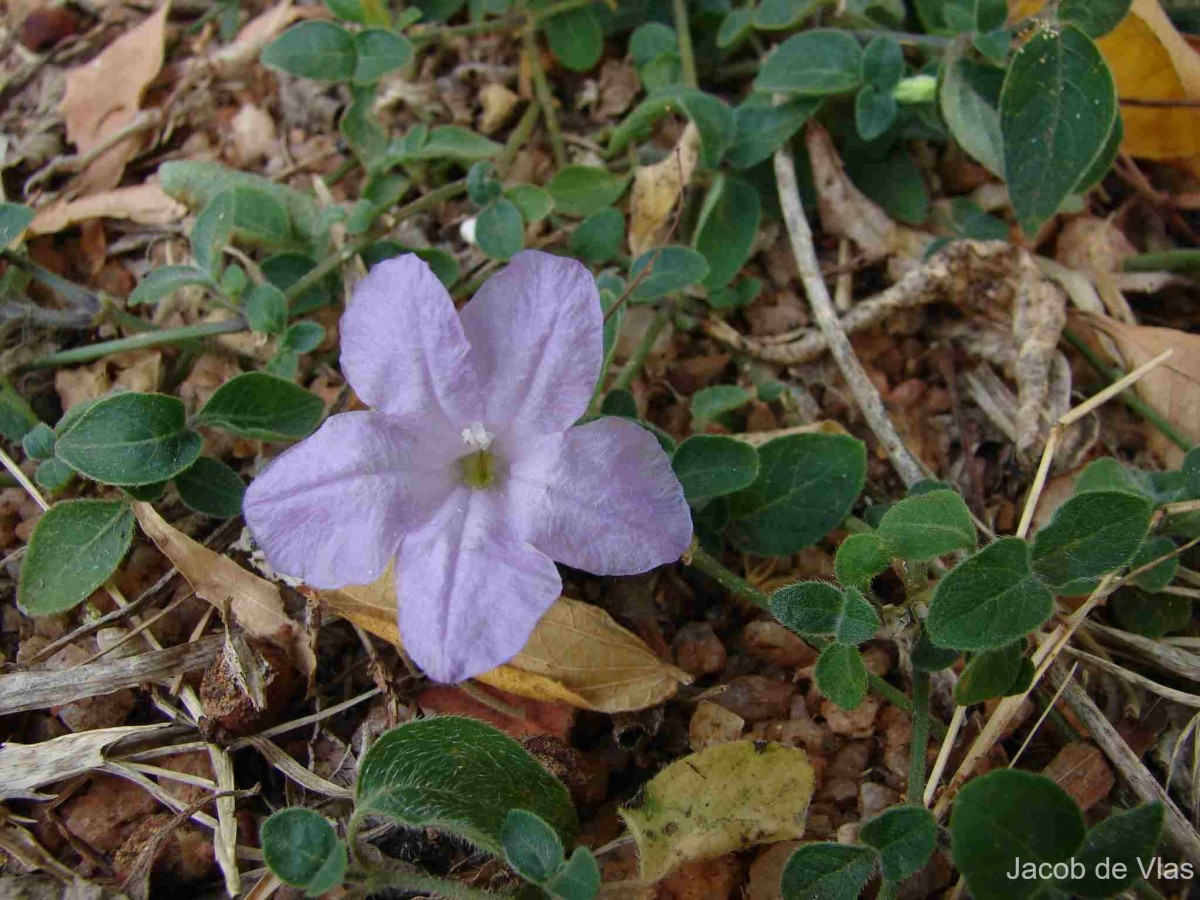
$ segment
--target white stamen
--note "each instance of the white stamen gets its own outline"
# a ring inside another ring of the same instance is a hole
[[[461,433],[463,441],[475,451],[484,451],[488,449],[494,439],[495,435],[487,431],[481,422],[474,422],[468,428],[464,428]]]

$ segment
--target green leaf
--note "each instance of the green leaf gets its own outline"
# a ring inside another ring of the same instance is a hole
[[[672,465],[689,503],[695,503],[746,488],[753,483],[758,473],[758,454],[749,444],[732,438],[715,435],[695,435],[681,442],[672,459]]]
[[[1130,562],[1148,532],[1154,505],[1145,497],[1122,491],[1090,491],[1071,498],[1058,508],[1050,522],[1038,531],[1033,542],[1032,564],[1034,572],[1050,588],[1061,593],[1069,593],[1081,582],[1088,582]]]
[[[127,503],[92,500],[73,500],[56,503],[39,519],[30,538],[21,569],[17,600],[18,606],[29,615],[43,615],[67,611],[85,599],[114,572],[131,544],[135,519]]]
[[[211,457],[202,456],[189,468],[175,477],[174,484],[183,503],[194,511],[217,518],[231,518],[241,514],[245,485],[238,473],[221,461]]]
[[[295,440],[305,437],[314,430],[324,411],[324,405],[321,399],[291,382],[261,372],[250,372],[235,377],[218,388],[197,415],[197,423],[223,429],[243,437],[267,440]]]
[[[1133,472],[1113,457],[1101,457],[1088,464],[1077,476],[1074,487],[1075,494],[1091,491],[1123,491],[1135,493],[1144,493],[1143,488]]]
[[[620,245],[625,233],[625,217],[620,211],[612,207],[607,207],[589,215],[584,219],[571,235],[568,243],[571,254],[592,265],[601,265],[615,257],[620,252]]]
[[[4,202],[0,202],[0,251],[14,242],[24,231],[34,217],[33,210],[23,205]]]
[[[184,405],[178,398],[164,395],[128,392],[117,394],[97,400],[76,415],[67,414],[57,428],[56,457],[82,474],[102,483],[123,486],[144,485],[169,479],[190,466],[199,455],[202,442],[200,435],[187,429]]]
[[[1030,546],[1016,537],[1004,537],[993,542],[954,568],[939,581],[932,597],[926,624],[930,639],[938,646],[963,650],[983,650],[1007,644],[1039,627],[1053,612],[1053,594],[1032,574]]]
[[[1060,881],[1059,885],[1073,895],[1089,898],[1112,897],[1129,887],[1140,878],[1141,872],[1148,870],[1163,826],[1164,806],[1156,801],[1129,810],[1114,812],[1087,831],[1082,847],[1073,857],[1082,865],[1083,877]]]
[[[888,568],[891,558],[885,545],[875,533],[851,534],[841,542],[835,556],[835,574],[841,584],[866,590],[873,578]]]
[[[1076,26],[1091,38],[1099,38],[1112,31],[1126,17],[1133,0],[1061,0],[1058,9],[1058,19]]]
[[[354,83],[360,85],[372,85],[379,81],[383,76],[408,64],[413,56],[413,44],[405,37],[385,28],[366,28],[356,34],[354,39],[357,56],[357,61],[353,76]]]
[[[600,408],[601,415],[609,415],[638,420],[639,416],[636,401],[632,393],[624,389],[616,388],[609,391],[605,396]]]
[[[547,191],[537,186],[530,184],[517,184],[505,191],[504,196],[516,206],[526,224],[533,224],[543,219],[554,210],[554,200]]]
[[[883,812],[862,825],[858,837],[863,843],[876,849],[880,855],[881,867],[884,877],[891,881],[899,881],[912,875],[921,870],[929,860],[936,846],[937,834],[937,824],[930,810],[915,806],[897,806]]]
[[[387,135],[382,126],[372,113],[375,86],[354,85],[351,89],[353,100],[345,109],[339,122],[339,130],[365,170],[373,176],[384,171],[390,165]],[[361,199],[355,206],[346,227],[353,233],[362,233],[369,229],[379,211],[369,200]]]
[[[1074,189],[1075,194],[1084,194],[1099,183],[1109,172],[1122,144],[1124,136],[1124,125],[1119,113],[1114,119],[1112,128],[1106,141],[1100,152],[1093,161]]]
[[[674,29],[659,22],[648,22],[637,27],[630,36],[628,51],[635,66],[640,67],[652,61],[664,53],[678,50],[678,39]]]
[[[541,23],[551,50],[564,67],[574,72],[583,72],[592,69],[600,59],[603,51],[603,32],[594,10],[586,6],[554,15]]]
[[[266,334],[281,334],[287,326],[287,302],[282,291],[270,283],[262,283],[252,288],[245,298],[245,317],[252,330]]]
[[[232,237],[234,231],[236,206],[233,191],[230,189],[219,194],[206,205],[196,218],[190,236],[191,251],[198,268],[215,276],[219,270],[222,258],[222,251]]]
[[[66,487],[75,474],[73,469],[58,459],[47,459],[38,466],[35,472],[34,480],[42,489],[53,493]]]
[[[27,402],[11,385],[5,376],[0,375],[0,435],[12,441],[21,441],[27,432],[39,423],[39,419]]]
[[[736,121],[733,110],[720,98],[685,85],[674,85],[659,90],[650,98],[638,105],[614,131],[609,143],[608,153],[610,157],[620,152],[632,141],[648,137],[654,123],[664,116],[682,111],[696,126],[701,139],[703,161],[710,169],[718,166],[735,137]]]
[[[507,812],[500,835],[506,861],[517,874],[534,884],[542,884],[550,879],[564,864],[564,848],[558,832],[533,812],[515,807]]]
[[[992,31],[984,32],[977,32],[971,36],[971,45],[990,61],[1001,64],[1006,61],[1012,40],[1012,30],[1005,28],[999,28]]]
[[[855,122],[858,133],[863,140],[871,141],[883,135],[895,122],[898,111],[898,104],[890,92],[866,83],[859,89],[855,98]]]
[[[413,248],[392,240],[382,240],[369,245],[363,253],[363,259],[368,266],[372,266],[384,260],[408,253],[413,253],[428,264],[438,278],[446,287],[450,287],[458,278],[459,264],[453,255],[437,248]]]
[[[828,645],[821,653],[814,668],[813,676],[817,686],[823,694],[839,707],[846,710],[856,709],[867,696],[867,670],[857,647],[839,643]]]
[[[782,873],[780,889],[783,900],[856,900],[875,868],[876,854],[869,848],[826,842],[802,845],[791,855]]]
[[[520,212],[515,204],[505,198],[501,198],[483,209],[476,220],[476,240],[481,250],[489,257],[501,260],[507,260],[524,248],[524,223]]]
[[[31,459],[44,460],[52,458],[54,454],[55,435],[53,429],[49,426],[39,421],[21,439],[22,449]]]
[[[815,12],[819,4],[818,0],[762,0],[754,14],[754,27],[760,30],[785,30],[791,28],[803,19]]]
[[[1108,600],[1108,608],[1114,619],[1124,630],[1157,640],[1167,634],[1184,630],[1190,624],[1193,610],[1190,598],[1165,593],[1149,594],[1132,586],[1118,589]]]
[[[760,296],[762,291],[762,283],[760,279],[754,278],[746,278],[740,280],[733,286],[720,289],[711,293],[706,299],[710,307],[714,309],[733,309],[747,306]],[[760,399],[767,401],[772,398],[767,397],[760,386]]]
[[[310,20],[292,26],[262,51],[261,60],[264,64],[304,78],[329,82],[348,81],[354,76],[357,63],[356,41],[353,35],[343,27],[326,21]]]
[[[1085,838],[1083,816],[1070,796],[1049,778],[1016,769],[999,769],[969,782],[963,787],[953,808],[950,823],[952,855],[974,897],[980,900],[1017,900],[1034,896],[1042,886],[1040,879],[1008,878],[1018,858],[1023,864],[1057,863],[1069,860]]]
[[[325,328],[316,322],[305,320],[296,323],[288,327],[284,333],[280,342],[280,350],[292,350],[297,353],[307,353],[316,349],[324,339],[326,334]]]
[[[367,24],[367,15],[364,9],[362,0],[325,0],[325,4],[338,19],[359,24]]]
[[[503,149],[501,145],[468,129],[459,126],[445,125],[431,129],[426,140],[416,152],[412,154],[411,159],[449,159],[465,163],[470,163],[495,156]]]
[[[842,522],[849,513],[863,486],[866,472],[866,451],[863,443],[846,435],[801,434],[776,438],[759,448],[759,476],[750,488],[731,496],[730,539],[743,550],[769,556],[788,555],[813,544]]]
[[[1150,593],[1161,591],[1173,581],[1178,570],[1179,562],[1178,556],[1172,556],[1133,579],[1133,584]],[[1147,538],[1129,564],[1132,572],[1175,551],[1177,545],[1169,538],[1160,536]]]
[[[818,111],[823,101],[819,98],[792,98],[777,106],[772,105],[770,95],[754,94],[735,109],[735,138],[726,153],[726,160],[734,169],[746,169],[766,160],[799,130],[808,119]]]
[[[882,206],[887,213],[905,223],[920,225],[929,215],[931,201],[921,170],[914,161],[910,152],[904,144],[898,142],[881,157],[865,152],[861,143],[848,141],[843,153],[847,173],[856,186],[870,199]]]
[[[745,389],[734,385],[716,385],[698,390],[691,398],[691,414],[697,424],[703,424],[723,414],[740,408],[753,399],[753,395]]]
[[[576,848],[567,863],[542,888],[556,900],[593,900],[601,889],[601,874],[595,857],[588,848],[581,846]]]
[[[585,217],[611,205],[624,194],[628,183],[628,178],[597,167],[581,165],[568,165],[556,173],[546,188],[552,197],[558,211],[570,216]]]
[[[167,481],[161,481],[149,484],[136,486],[127,486],[122,489],[131,498],[148,503],[157,502],[164,495]]]
[[[773,615],[788,628],[803,636],[831,636],[837,643],[854,647],[873,638],[881,624],[878,613],[857,588],[851,587],[839,588],[825,582],[809,581],[789,585],[779,589],[770,598],[770,609]]]
[[[877,534],[895,557],[908,561],[926,561],[959,550],[970,550],[976,547],[976,529],[969,510],[959,495],[951,490],[939,490],[903,499],[889,508],[879,523]]]
[[[732,50],[741,44],[750,34],[753,29],[755,11],[747,6],[730,11],[721,22],[716,38],[716,46],[722,50]]]
[[[980,652],[971,657],[955,686],[953,694],[955,702],[958,706],[969,706],[992,698],[1006,696],[1021,672],[1025,641],[1019,640],[1004,646]]]
[[[1033,236],[1045,221],[1054,216],[1063,200],[1075,189],[1105,144],[1117,112],[1115,88],[1111,72],[1090,38],[1074,26],[1042,27],[1016,52],[1005,80],[1000,102],[1006,180],[1017,220],[1026,235]]]
[[[631,295],[632,302],[646,303],[683,290],[702,281],[708,274],[708,263],[702,255],[689,248],[677,245],[649,249],[635,260],[630,269],[630,283],[634,282],[647,268],[650,272],[638,282]]]
[[[904,71],[904,60],[899,42],[893,36],[885,34],[873,38],[864,50],[862,60],[862,76],[864,81],[882,91],[890,92],[900,80]]]
[[[1004,69],[973,61],[964,57],[965,43],[956,40],[944,57],[940,93],[940,105],[943,116],[954,138],[965,151],[995,174],[1004,176],[1004,139],[1002,134],[999,108],[1001,92],[1004,84]]]
[[[347,868],[347,852],[344,843],[339,840],[331,823],[315,811],[300,807],[291,807],[277,810],[263,824],[259,833],[265,865],[285,884],[305,890],[306,896],[315,898],[341,885]]]
[[[1200,447],[1188,451],[1183,460],[1180,470],[1185,478],[1186,491],[1190,497],[1195,498],[1200,497]]]
[[[180,265],[176,266],[166,266],[152,271],[143,278],[127,299],[127,304],[133,306],[154,303],[184,287],[194,285],[203,285],[210,288],[214,287],[213,280],[207,272],[193,266]]]
[[[503,192],[502,186],[496,175],[495,165],[489,161],[480,161],[473,164],[468,171],[467,178],[467,193],[472,203],[482,208],[500,197]]]
[[[923,627],[911,654],[911,659],[914,669],[930,673],[943,670],[954,664],[959,656],[958,651],[941,648],[934,645],[929,639],[926,629]]]
[[[806,96],[821,96],[853,91],[861,84],[862,51],[856,39],[844,31],[832,29],[813,29],[793,36],[779,46],[763,65],[754,83],[755,90]]]
[[[357,811],[383,815],[405,825],[433,827],[456,834],[495,856],[502,852],[501,832],[509,809],[524,809],[536,814],[553,827],[565,843],[574,839],[579,824],[566,789],[513,739],[480,721],[459,717],[445,716],[411,721],[386,733],[367,751],[360,764],[355,791]]]
[[[757,233],[761,215],[761,203],[759,193],[751,184],[734,176],[718,175],[711,187],[695,232],[694,246],[706,259],[709,269],[704,285],[710,290],[722,288],[732,281],[749,257]]]
[[[273,193],[255,186],[236,185],[228,189],[233,201],[233,237],[252,246],[274,248],[288,247],[296,242],[287,209]]]

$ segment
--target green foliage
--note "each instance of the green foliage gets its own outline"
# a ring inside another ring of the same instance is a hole
[[[191,253],[199,269],[214,277],[218,276],[222,257],[222,250],[232,237],[234,229],[235,202],[233,193],[231,189],[217,194],[201,211],[194,222],[190,236]]]
[[[579,826],[566,789],[514,740],[486,724],[471,719],[447,716],[411,721],[384,734],[361,759],[355,790],[356,815],[367,813],[389,817],[404,825],[434,827],[458,835],[496,856],[503,852],[502,832],[509,809],[528,809],[550,825],[564,843],[574,838]]]
[[[843,709],[850,710],[857,708],[867,696],[867,670],[857,647],[840,644],[831,644],[822,651],[814,668],[813,676],[819,690],[835,704]]]
[[[1048,618],[1053,610],[1053,595],[1032,572],[1030,546],[1015,536],[997,539],[954,568],[938,582],[933,595],[926,624],[930,639],[938,646],[962,650],[984,650],[1008,644],[1038,627]]]
[[[52,458],[54,454],[55,433],[46,423],[39,422],[26,433],[21,440],[22,448],[31,459],[44,460]]]
[[[622,151],[631,141],[648,136],[655,122],[667,115],[682,112],[695,124],[701,140],[702,158],[706,166],[716,168],[735,139],[736,119],[733,110],[721,99],[697,89],[681,85],[674,85],[658,91],[632,111],[615,130],[610,140],[608,151],[610,157]]]
[[[612,207],[607,207],[589,215],[573,232],[569,240],[569,247],[571,254],[592,265],[601,265],[613,259],[620,251],[620,246],[625,234],[625,219],[623,213]]]
[[[937,824],[931,812],[921,807],[911,806],[896,806],[863,823],[859,833],[859,840],[879,852],[882,874],[890,881],[899,881],[912,875],[921,870],[929,860],[936,846],[937,834]]]
[[[818,541],[844,520],[861,491],[866,476],[866,450],[861,441],[843,435],[801,434],[776,438],[759,448],[759,476],[750,487],[731,496],[730,539],[743,550],[769,556],[779,556],[791,554]]]
[[[1113,30],[1129,12],[1133,0],[1061,0],[1058,9],[1058,17],[1060,21],[1067,22],[1075,26],[1092,38],[1099,38]]]
[[[130,392],[112,395],[73,409],[62,419],[56,430],[55,457],[80,473],[102,483],[123,486],[145,485],[169,479],[191,465],[199,455],[202,441],[200,435],[187,428],[184,405],[177,397]]]
[[[33,210],[23,205],[6,202],[0,202],[0,251],[14,242],[23,232],[34,217]]]
[[[252,330],[266,334],[280,334],[286,329],[288,312],[286,298],[281,290],[268,282],[257,285],[248,292],[245,299],[245,317]]]
[[[413,57],[413,47],[411,42],[405,37],[385,28],[367,28],[354,35],[354,43],[357,59],[352,79],[356,85],[372,85],[388,74],[407,65]]]
[[[342,883],[347,867],[347,850],[329,821],[315,811],[300,807],[292,807],[276,811],[263,823],[260,832],[264,861],[268,867],[284,884],[305,890],[305,896],[315,898],[337,887]]]
[[[1189,598],[1165,593],[1150,594],[1135,587],[1124,587],[1117,590],[1108,600],[1108,609],[1119,625],[1127,631],[1157,640],[1167,634],[1184,630],[1191,622],[1193,605]]]
[[[695,435],[682,442],[672,457],[672,464],[688,502],[694,504],[743,489],[752,484],[757,476],[759,467],[757,451],[747,443],[728,437],[713,435]]]
[[[319,398],[289,381],[262,372],[249,372],[235,377],[218,388],[197,415],[196,423],[221,428],[243,437],[265,440],[295,440],[306,436],[314,430],[324,411],[324,405]]]
[[[262,51],[261,59],[264,64],[298,76],[314,80],[331,82],[348,81],[355,75],[358,59],[355,37],[343,27],[327,21],[310,20],[292,26]]]
[[[699,253],[689,248],[677,245],[649,249],[635,260],[630,269],[630,282],[637,282],[631,294],[631,301],[645,303],[676,293],[702,281],[708,276],[709,268],[706,259]],[[648,274],[638,280],[648,270]]]
[[[975,526],[969,510],[959,495],[952,490],[938,490],[905,499],[889,508],[879,523],[877,533],[893,556],[908,561],[926,561],[959,550],[971,550],[976,546]]]
[[[827,583],[811,581],[792,584],[779,589],[771,596],[770,607],[772,614],[787,627],[804,637],[817,636],[830,636],[836,643],[854,647],[873,638],[881,624],[878,612],[855,587],[839,588]]]
[[[802,845],[790,856],[782,874],[780,888],[783,900],[855,900],[875,869],[876,855],[873,850],[862,847],[826,842],[818,842]]]
[[[1148,869],[1163,826],[1164,806],[1156,801],[1125,811],[1115,811],[1088,830],[1082,846],[1073,856],[1082,866],[1083,875],[1059,883],[1060,887],[1075,895],[1087,898],[1111,897],[1130,887]]]
[[[964,54],[965,44],[961,40],[955,42],[943,60],[940,96],[940,109],[954,138],[964,150],[994,173],[1002,176],[1005,170],[1004,157],[1004,138],[1002,133],[999,108],[1005,73],[1001,68],[972,60]]]
[[[755,90],[805,96],[821,96],[855,90],[861,84],[863,52],[857,41],[846,32],[832,29],[816,29],[795,35],[780,45],[763,65],[754,84]]]
[[[554,200],[547,191],[534,185],[526,184],[517,184],[505,191],[503,195],[518,208],[524,221],[528,225],[541,221],[554,210]]]
[[[753,23],[755,28],[762,30],[784,30],[789,29],[814,12],[820,4],[817,0],[762,0],[754,14]]]
[[[151,272],[143,278],[127,299],[127,303],[131,306],[155,303],[184,287],[195,285],[201,285],[212,288],[214,284],[211,276],[208,272],[192,266],[179,265],[162,267]]]
[[[722,288],[731,282],[748,259],[759,228],[761,213],[761,202],[758,192],[751,184],[737,177],[718,175],[709,190],[695,230],[694,247],[705,257],[709,270],[703,284],[710,290]]]
[[[888,548],[875,533],[852,534],[844,539],[838,548],[835,557],[835,574],[841,584],[866,590],[873,578],[888,568],[891,558]]]
[[[482,210],[476,221],[476,239],[481,250],[490,257],[501,260],[507,260],[524,248],[524,221],[516,205],[506,198],[500,198],[487,206]]]
[[[691,413],[696,424],[700,426],[724,414],[740,408],[753,399],[753,395],[745,389],[734,385],[715,385],[698,390],[691,398]]]
[[[603,33],[595,12],[588,6],[560,13],[545,20],[542,24],[551,51],[566,68],[578,72],[587,71],[594,67],[603,53]]]
[[[1148,531],[1153,510],[1152,502],[1141,496],[1123,491],[1091,491],[1072,497],[1057,510],[1050,522],[1035,535],[1032,551],[1032,566],[1037,575],[1047,586],[1060,593],[1087,593],[1096,579],[1128,562],[1136,553]]]
[[[551,826],[535,814],[523,809],[510,809],[506,817],[500,834],[506,859],[511,868],[528,881],[540,887],[554,900],[591,900],[600,890],[600,873],[595,858],[587,848],[579,846],[568,860],[564,860],[564,848],[559,836]]]
[[[1025,640],[1019,640],[1003,646],[983,651],[971,656],[954,688],[954,701],[961,706],[968,706],[1011,693],[1021,673]]]
[[[0,374],[0,435],[12,441],[20,441],[30,429],[38,425],[39,419],[27,402],[12,386],[4,376]]]
[[[735,138],[726,153],[726,160],[734,169],[747,169],[767,159],[799,130],[809,118],[817,112],[824,101],[820,98],[792,98],[779,105],[772,105],[770,95],[756,93],[747,98],[735,111]]]
[[[911,654],[911,661],[915,670],[932,673],[949,667],[955,663],[959,655],[956,650],[942,648],[933,644],[930,640],[926,629],[922,628]]]
[[[219,460],[203,456],[173,479],[181,500],[191,509],[200,513],[218,518],[229,518],[240,515],[245,488],[244,482],[235,470]]]
[[[558,171],[546,187],[553,199],[557,209],[565,215],[585,217],[611,205],[624,194],[628,183],[628,178],[597,167],[581,165],[569,165]]]
[[[1105,144],[1117,113],[1116,92],[1111,73],[1089,36],[1072,25],[1040,28],[1017,52],[1006,76],[1000,100],[1001,131],[1003,136],[1006,181],[1019,225],[1027,235],[1032,236],[1077,186]]]
[[[1179,561],[1177,556],[1172,556],[1133,578],[1133,584],[1145,591],[1152,593],[1159,592],[1173,581],[1178,570]],[[1175,551],[1175,543],[1169,538],[1160,536],[1147,538],[1129,564],[1130,571],[1135,571]]]
[[[40,518],[30,538],[22,566],[17,598],[18,606],[29,615],[43,615],[67,611],[85,599],[113,574],[131,544],[135,519],[127,503],[93,500],[74,500],[56,503]]]

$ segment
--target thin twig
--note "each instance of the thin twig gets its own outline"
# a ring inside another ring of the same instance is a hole
[[[883,445],[905,485],[911,486],[925,477],[921,467],[904,444],[887,415],[878,391],[866,374],[841,326],[821,273],[813,245],[812,233],[805,215],[796,178],[793,154],[787,142],[774,155],[774,164],[780,201],[800,276],[819,327],[870,428]]]
[[[523,30],[522,41],[524,52],[529,64],[536,96],[542,111],[550,141],[556,168],[561,169],[567,165],[567,155],[554,103],[553,96],[540,57],[540,51],[534,29],[530,27]]]

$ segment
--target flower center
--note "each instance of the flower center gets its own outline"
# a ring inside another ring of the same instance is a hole
[[[472,489],[482,489],[490,487],[496,479],[496,462],[494,454],[489,449],[495,436],[487,431],[482,423],[474,422],[468,428],[464,428],[461,433],[463,442],[473,451],[458,460],[464,483]]]

